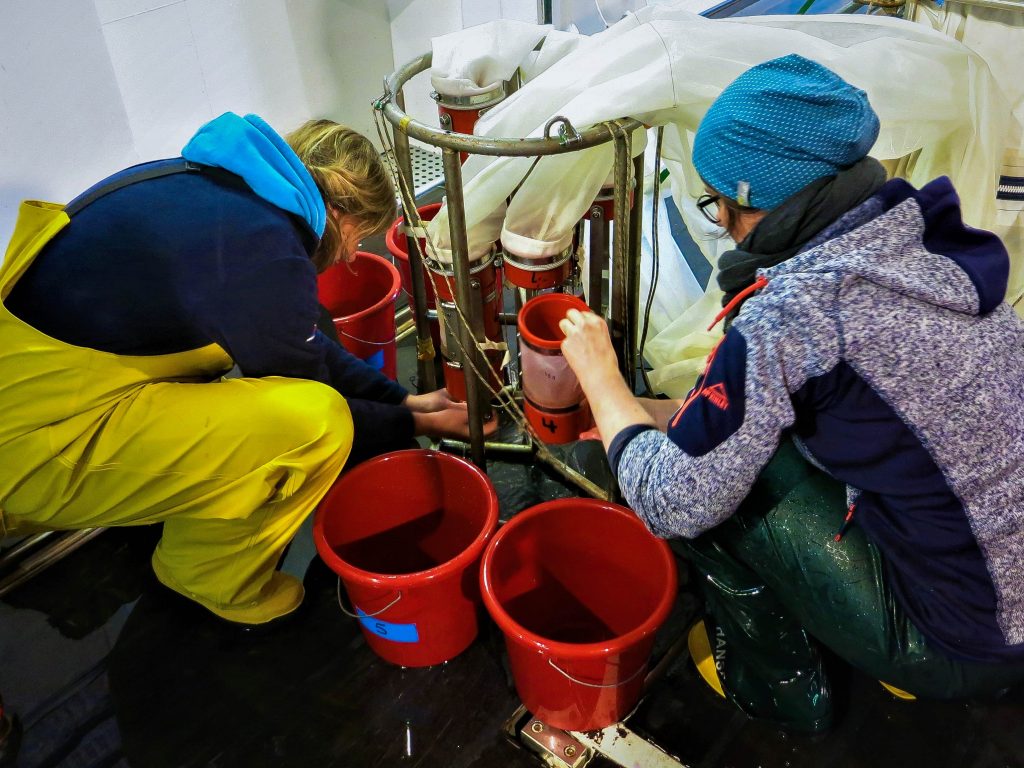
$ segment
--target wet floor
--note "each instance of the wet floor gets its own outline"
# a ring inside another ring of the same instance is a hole
[[[369,650],[355,622],[338,609],[335,576],[317,558],[311,561],[305,577],[308,598],[295,619],[266,634],[239,632],[156,584],[146,565],[158,532],[156,528],[110,530],[0,604],[4,696],[26,726],[20,766],[133,766],[343,766],[347,768],[406,765],[431,768],[540,766],[533,756],[509,740],[502,727],[518,706],[499,631],[488,621],[469,650],[447,664],[424,669],[404,669],[384,663]],[[1024,695],[1018,690],[995,702],[900,702],[883,691],[877,683],[835,665],[834,678],[841,710],[836,729],[820,738],[793,736],[743,716],[704,687],[684,654],[651,690],[628,724],[654,739],[687,765],[712,767],[893,766],[923,765],[986,768],[1024,766]],[[657,655],[684,632],[697,604],[684,582],[673,616],[658,642]]]

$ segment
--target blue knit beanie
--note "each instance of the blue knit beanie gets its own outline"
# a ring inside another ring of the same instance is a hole
[[[795,54],[768,61],[749,69],[723,90],[704,116],[695,137],[692,160],[703,180],[717,191],[745,206],[771,210],[816,179],[834,175],[866,156],[879,134],[879,121],[864,92],[850,85],[826,67]]]

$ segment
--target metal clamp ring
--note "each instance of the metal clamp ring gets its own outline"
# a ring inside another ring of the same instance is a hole
[[[442,94],[433,89],[430,93],[430,98],[442,106],[459,111],[481,110],[495,105],[504,99],[509,93],[507,81],[502,81],[487,90],[476,94],[464,95],[454,95]]]
[[[573,257],[571,246],[561,253],[548,257],[543,257],[536,259],[529,259],[510,252],[505,253],[505,262],[520,270],[530,272],[541,272],[552,271],[562,266]]]

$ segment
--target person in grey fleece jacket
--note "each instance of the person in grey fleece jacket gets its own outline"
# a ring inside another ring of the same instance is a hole
[[[706,599],[706,619],[691,632],[691,647],[705,680],[743,709],[793,728],[816,732],[831,724],[833,698],[819,644],[881,681],[897,696],[949,697],[997,692],[1024,677],[1024,326],[1004,300],[1009,268],[1007,251],[995,235],[965,226],[950,179],[938,178],[919,190],[902,180],[887,181],[879,163],[867,156],[880,127],[866,95],[821,65],[794,55],[766,62],[739,76],[709,109],[695,137],[693,160],[707,187],[700,209],[726,229],[739,245],[719,260],[726,332],[685,401],[636,399],[618,376],[604,321],[572,310],[562,323],[564,355],[580,378],[626,501],[656,536],[682,537]]]

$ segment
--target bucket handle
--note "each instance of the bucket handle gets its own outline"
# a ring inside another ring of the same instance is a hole
[[[397,336],[394,336],[384,341],[371,341],[357,337],[340,330],[336,329],[339,336],[370,346],[379,346],[384,347],[396,342]]]
[[[550,657],[548,660],[549,665],[567,679],[577,684],[591,688],[600,689],[617,688],[629,683],[645,671],[647,665],[642,665],[637,671],[625,679],[613,684],[596,684],[577,679],[564,670],[559,667]]]
[[[352,618],[359,620],[366,618],[372,618],[382,614],[400,601],[402,597],[402,593],[399,589],[397,595],[387,606],[373,613],[365,613],[359,614],[349,611],[344,604],[341,594],[341,578],[339,577],[336,584],[337,599],[340,610],[346,615]]]

